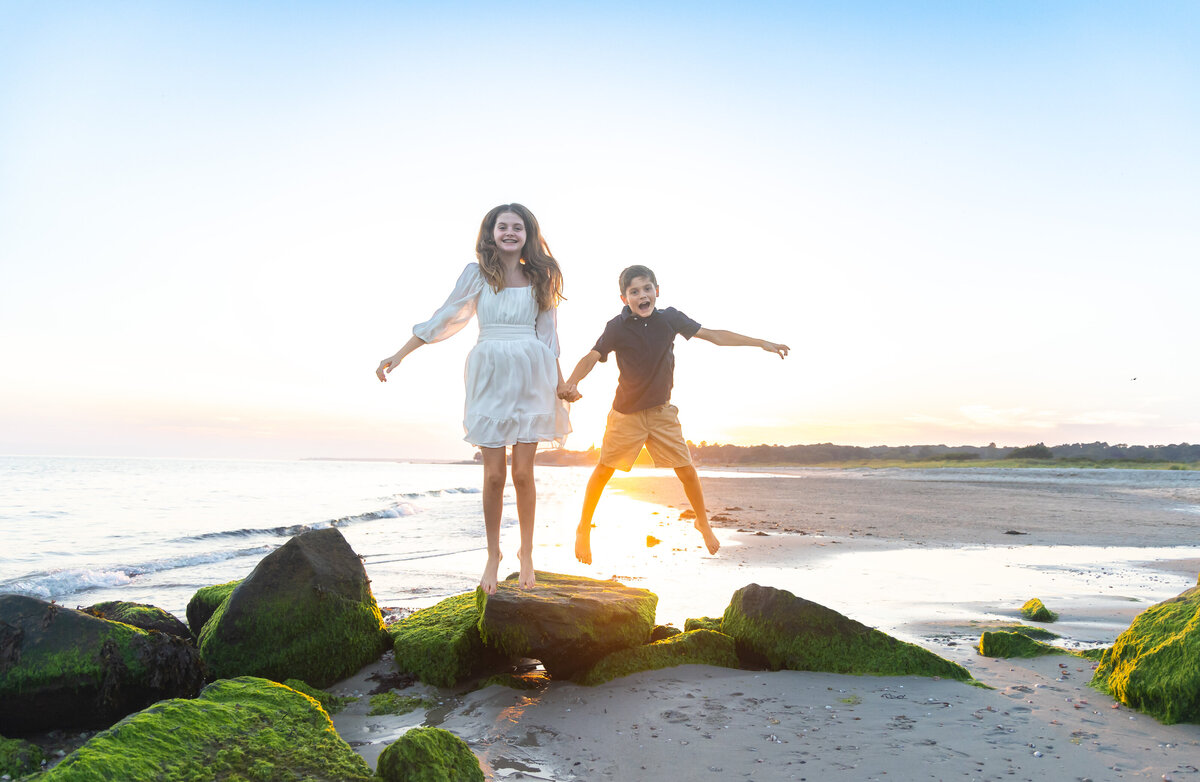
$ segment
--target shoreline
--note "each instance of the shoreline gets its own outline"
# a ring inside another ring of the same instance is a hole
[[[415,686],[413,692],[438,697],[439,707],[401,717],[366,717],[363,707],[334,717],[338,729],[369,762],[393,739],[412,725],[439,725],[467,740],[490,779],[629,780],[677,777],[820,780],[840,775],[848,779],[1188,779],[1200,754],[1200,724],[1164,725],[1088,687],[1095,663],[1066,654],[1030,659],[993,659],[977,655],[978,637],[987,628],[1019,622],[1023,600],[1037,595],[1062,616],[1046,628],[1062,635],[1059,645],[1077,649],[1109,644],[1143,609],[1196,583],[1200,549],[1176,545],[1182,528],[1200,523],[1174,499],[1144,494],[1045,484],[875,480],[848,473],[826,475],[807,470],[781,475],[704,476],[701,482],[722,549],[714,558],[698,552],[699,536],[680,515],[688,503],[674,474],[617,474],[600,506],[614,505],[592,534],[623,554],[638,534],[668,530],[688,541],[665,552],[645,577],[624,578],[616,561],[580,571],[660,591],[659,623],[723,611],[725,603],[704,610],[688,592],[710,595],[757,581],[807,597],[965,666],[986,688],[931,678],[855,676],[793,671],[766,672],[687,666],[640,673],[591,688],[557,681],[530,692],[494,686],[472,692]],[[653,503],[652,518],[622,525],[633,504]],[[365,674],[331,689],[337,694],[361,693]],[[895,601],[889,593],[921,594],[921,583],[929,584],[920,601]],[[990,573],[983,560],[1000,557]],[[1133,528],[1141,546],[1129,546]]]

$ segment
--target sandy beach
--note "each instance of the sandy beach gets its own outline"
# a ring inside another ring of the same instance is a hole
[[[877,480],[850,472],[798,471],[795,475],[705,478],[706,500],[724,550],[710,559],[685,546],[670,552],[669,559],[696,558],[694,572],[710,583],[737,583],[742,574],[808,597],[831,577],[869,581],[884,569],[881,581],[834,608],[965,665],[985,687],[918,677],[861,677],[805,672],[758,672],[691,666],[641,673],[592,688],[557,682],[529,692],[495,686],[467,693],[416,686],[404,692],[434,696],[440,706],[401,717],[367,717],[365,699],[334,718],[340,733],[372,763],[388,742],[414,724],[437,724],[464,738],[481,759],[488,779],[607,780],[677,779],[845,780],[1085,780],[1149,779],[1200,780],[1200,724],[1166,726],[1087,687],[1095,664],[1074,656],[997,660],[979,656],[973,647],[987,625],[1018,620],[1022,600],[1038,595],[1063,615],[1051,626],[1066,647],[1108,644],[1142,609],[1196,582],[1197,549],[1169,547],[1195,539],[1195,497],[1024,481],[1002,482]],[[688,506],[673,477],[634,475],[614,478],[611,491],[671,508],[663,525],[687,525],[672,514]],[[929,595],[904,611],[887,602],[886,583],[905,575],[926,580]],[[363,694],[377,684],[366,677],[389,671],[388,658],[332,690],[340,694]],[[999,575],[990,581],[983,560],[998,556]],[[1098,551],[1117,564],[1089,564]],[[1056,560],[1021,569],[1047,552]]]

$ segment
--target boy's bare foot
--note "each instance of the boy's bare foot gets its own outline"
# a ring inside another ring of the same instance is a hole
[[[528,589],[536,586],[536,578],[531,556],[519,551],[518,552],[518,558],[520,563],[518,587]]]
[[[693,526],[703,535],[705,544],[709,553],[715,555],[720,547],[720,543],[706,520],[702,520],[698,518]]]
[[[584,564],[592,564],[592,556],[590,544],[590,532],[592,525],[589,523],[581,523],[577,528],[577,535],[575,545],[575,555],[578,561]]]
[[[495,556],[489,555],[485,569],[480,581],[479,587],[487,594],[495,594],[497,590],[498,578],[498,570],[502,555],[498,552]]]

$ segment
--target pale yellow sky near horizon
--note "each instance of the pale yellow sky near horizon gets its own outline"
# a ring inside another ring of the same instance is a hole
[[[790,344],[786,361],[758,350],[678,340],[675,403],[694,442],[892,444],[1168,443],[1200,440],[1200,369],[1186,357],[1200,275],[1199,56],[1193,47],[1200,9],[1155,2],[1140,5],[1055,3],[894,6],[885,3],[695,6],[667,3],[563,8],[551,18],[536,6],[465,3],[426,8],[210,4],[203,8],[18,4],[0,16],[0,453],[189,456],[471,458],[462,437],[462,366],[476,329],[418,351],[382,386],[372,372],[446,296],[471,254],[480,217],[494,204],[517,200],[534,210],[565,273],[567,298],[559,311],[565,375],[619,309],[616,274],[631,262],[656,269],[663,306],[676,306],[703,324]],[[595,369],[572,412],[572,450],[599,443],[617,375],[612,364]]]

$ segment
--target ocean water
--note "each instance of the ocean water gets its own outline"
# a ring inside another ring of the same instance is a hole
[[[248,461],[0,456],[0,592],[18,592],[76,607],[113,599],[155,604],[183,618],[187,602],[198,588],[245,577],[262,557],[302,530],[336,526],[362,558],[380,606],[416,609],[475,588],[485,560],[479,465],[344,461]],[[658,621],[681,624],[686,617],[720,614],[733,590],[752,582],[785,588],[912,641],[907,624],[941,618],[950,621],[1005,618],[1004,611],[1032,596],[1115,607],[1111,621],[1080,625],[1076,638],[1089,644],[1110,641],[1127,623],[1124,606],[1163,600],[1194,584],[1196,579],[1143,566],[1146,561],[1200,556],[1196,540],[1181,540],[1176,548],[1007,546],[878,551],[817,545],[796,562],[763,564],[733,555],[742,543],[733,531],[718,530],[724,549],[714,558],[701,549],[699,536],[676,510],[634,500],[610,487],[597,510],[593,547],[596,564],[583,567],[573,557],[574,530],[590,467],[537,467],[538,504],[534,559],[536,568],[600,578],[616,577],[659,594]],[[1112,470],[890,470],[857,474],[870,480],[1031,481],[1173,497],[1183,511],[1200,507],[1200,472]],[[519,532],[511,486],[505,500],[501,539],[508,556],[500,575],[515,571]],[[757,473],[701,471],[701,476],[749,476]],[[779,477],[803,481],[803,470]],[[855,478],[856,470],[834,473]]]
[[[365,561],[380,603],[400,604],[469,590],[478,576],[464,559],[481,569],[485,552],[479,492],[482,468],[475,465],[332,461],[240,461],[120,458],[0,457],[0,590],[51,599],[72,607],[113,599],[153,603],[180,615],[197,587],[244,577],[262,557],[303,530],[337,526]],[[550,496],[565,474],[540,479]],[[515,509],[509,496],[504,527],[515,526]]]

